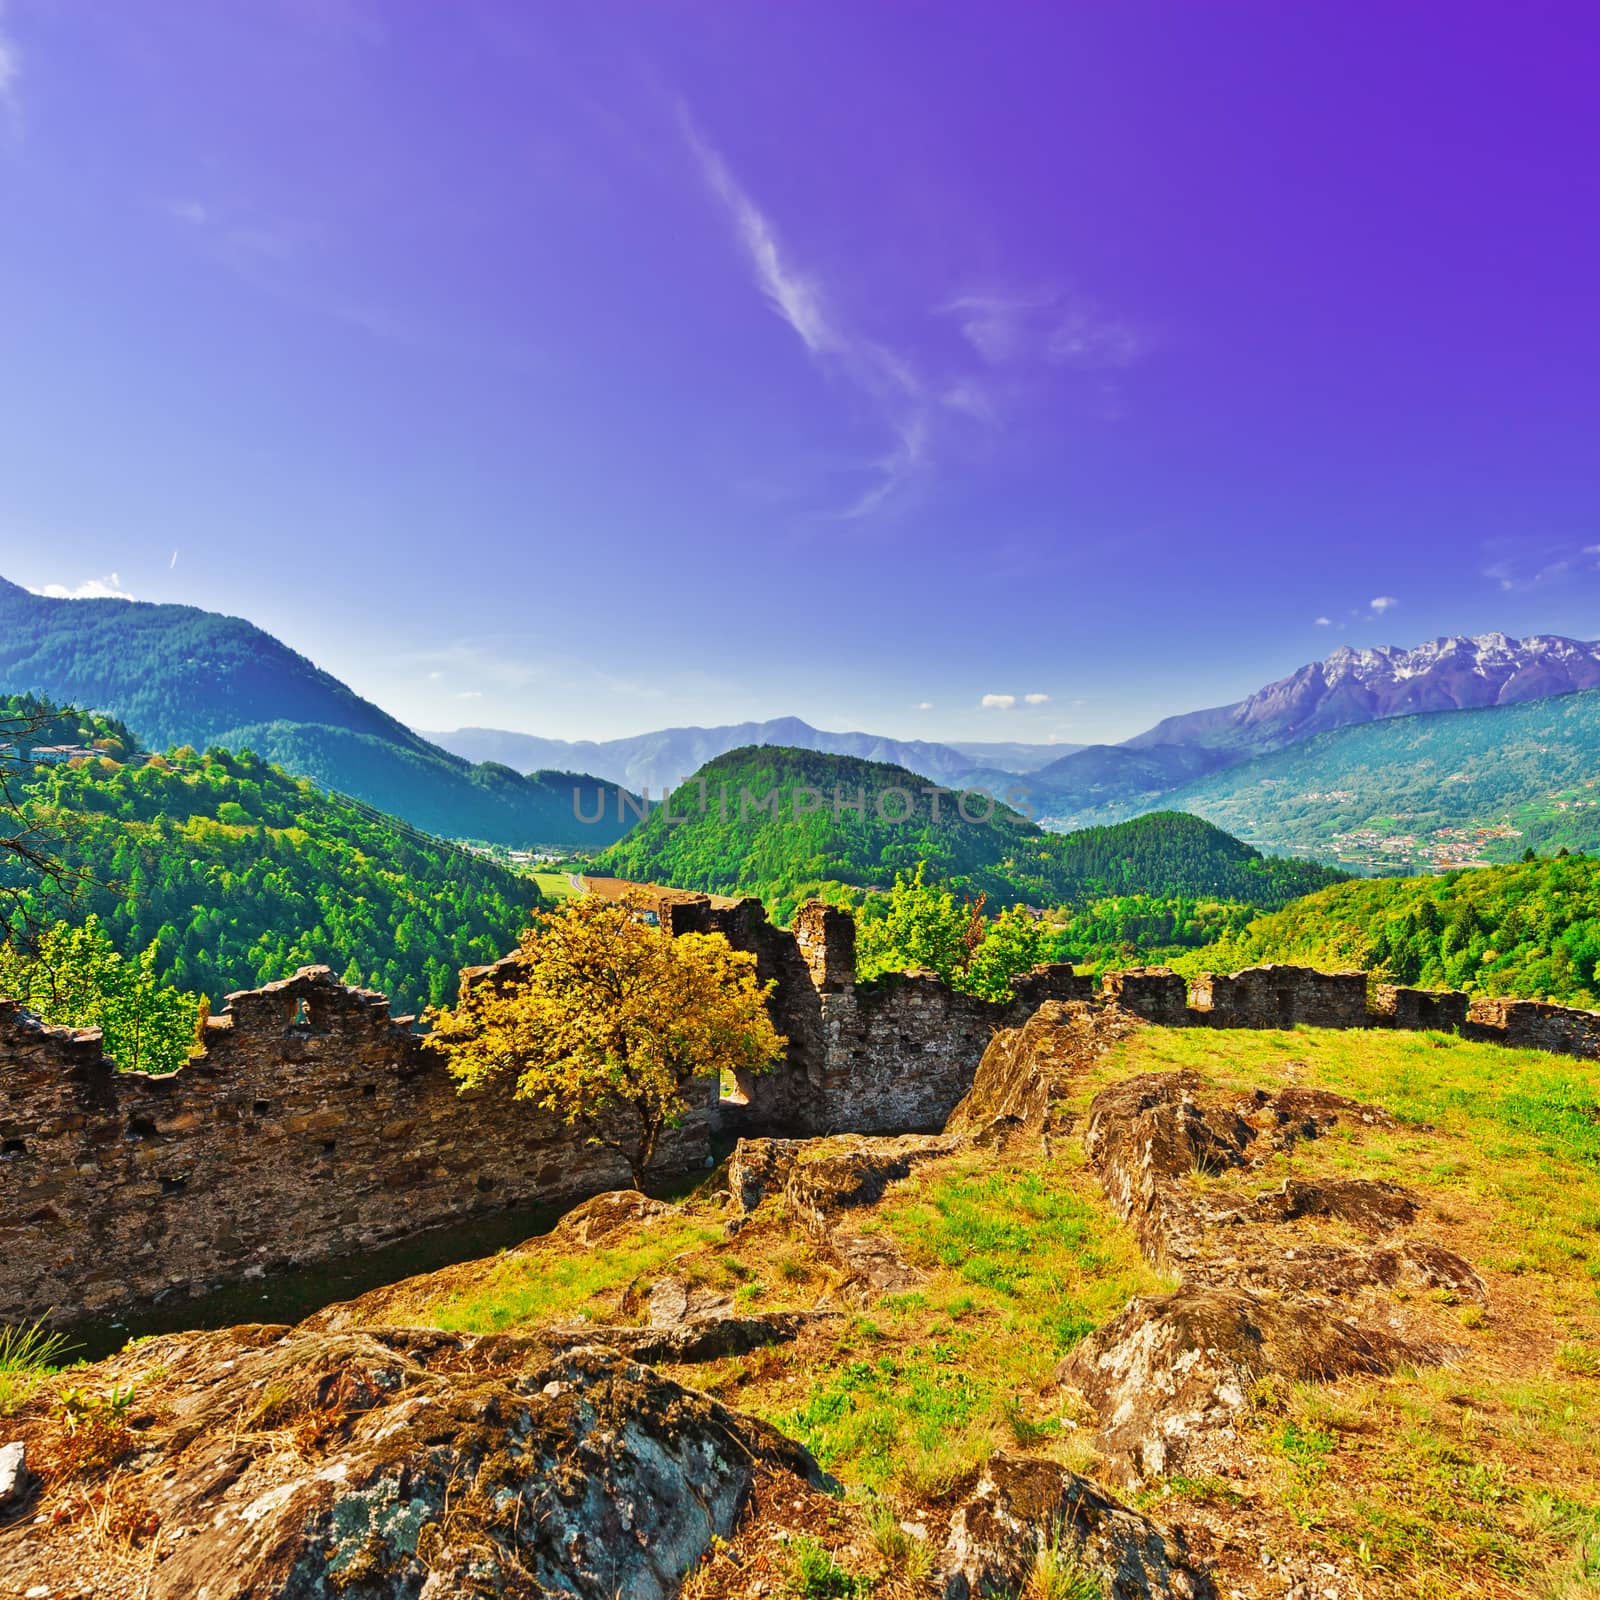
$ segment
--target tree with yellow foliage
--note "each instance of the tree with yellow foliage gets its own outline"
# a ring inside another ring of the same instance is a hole
[[[730,1069],[759,1070],[776,1060],[786,1042],[771,1024],[764,1001],[772,986],[757,981],[754,954],[734,950],[720,934],[670,934],[648,919],[638,896],[617,903],[586,895],[536,915],[520,941],[520,969],[514,977],[473,987],[453,1008],[429,1010],[433,1042],[465,1090],[512,1071],[517,1074],[517,1096],[588,1131],[589,1142],[615,1150],[628,1162],[635,1187],[641,1188],[663,1129],[677,1125],[686,1109],[685,1091],[691,1080]]]

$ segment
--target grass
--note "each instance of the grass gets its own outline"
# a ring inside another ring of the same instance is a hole
[[[576,897],[579,893],[571,884],[565,872],[545,871],[535,871],[531,875],[543,895],[558,901]]]
[[[1059,1530],[1051,1530],[1038,1546],[1022,1594],[1022,1600],[1106,1600],[1106,1590],[1101,1580],[1078,1560],[1074,1551],[1062,1541]]]
[[[437,1298],[421,1298],[415,1306],[416,1315],[437,1327],[454,1331],[511,1331],[584,1318],[598,1322],[620,1321],[619,1294],[635,1278],[658,1273],[677,1256],[721,1239],[720,1230],[691,1218],[619,1237],[616,1245],[588,1250],[565,1250],[559,1245],[540,1245],[501,1256],[484,1272],[470,1275],[463,1286]]]
[[[1393,1129],[1342,1129],[1273,1160],[1253,1182],[1322,1174],[1389,1178],[1416,1189],[1427,1203],[1416,1230],[1466,1257],[1489,1284],[1488,1311],[1440,1294],[1421,1298],[1459,1354],[1450,1364],[1330,1385],[1263,1384],[1251,1426],[1277,1476],[1274,1498],[1310,1538],[1353,1559],[1377,1593],[1429,1597],[1524,1594],[1562,1600],[1600,1600],[1600,1229],[1600,1071],[1590,1064],[1431,1034],[1299,1030],[1279,1033],[1150,1029],[1125,1040],[1081,1085],[1080,1109],[1104,1083],[1131,1072],[1191,1068],[1226,1090],[1305,1083],[1381,1105],[1397,1119]]]
[[[810,1375],[807,1394],[797,1404],[756,1384],[741,1400],[808,1445],[830,1471],[881,1490],[892,1484],[917,1495],[940,1495],[982,1463],[997,1445],[1056,1454],[1075,1447],[1073,1419],[1038,1401],[1052,1389],[1052,1370],[1088,1331],[1117,1312],[1130,1296],[1164,1287],[1106,1205],[1081,1160],[1061,1160],[1048,1168],[977,1153],[929,1167],[892,1191],[877,1213],[878,1224],[891,1232],[908,1260],[932,1274],[927,1287],[916,1293],[885,1298],[867,1317],[857,1318]]]
[[[59,1334],[48,1332],[39,1322],[30,1326],[0,1327],[0,1417],[12,1414],[31,1397],[50,1375],[66,1364],[71,1342]]]
[[[787,1553],[786,1592],[798,1600],[851,1600],[870,1591],[871,1580],[849,1573],[813,1535],[802,1535],[793,1540]]]
[[[1600,1600],[1600,1090],[1600,1069],[1575,1061],[1427,1034],[1302,1030],[1262,1033],[1145,1029],[1127,1039],[1078,1081],[1066,1111],[1081,1116],[1099,1087],[1134,1072],[1193,1067],[1224,1092],[1304,1083],[1382,1105],[1397,1118],[1393,1128],[1340,1127],[1242,1176],[1205,1175],[1204,1186],[1273,1187],[1288,1175],[1388,1177],[1418,1191],[1424,1207],[1412,1232],[1463,1254],[1488,1282],[1487,1309],[1464,1297],[1415,1295],[1404,1310],[1457,1352],[1447,1364],[1328,1384],[1258,1383],[1242,1428],[1253,1464],[1240,1479],[1172,1476],[1138,1498],[1162,1520],[1227,1519],[1240,1499],[1274,1518],[1285,1547],[1322,1550],[1356,1571],[1368,1598],[1527,1597],[1531,1600]],[[887,1233],[928,1279],[916,1292],[887,1297],[796,1343],[674,1372],[798,1437],[848,1486],[925,1503],[965,1483],[994,1449],[1021,1449],[1094,1474],[1093,1427],[1052,1380],[1059,1359],[1133,1297],[1173,1286],[1144,1262],[1129,1231],[1110,1211],[1075,1139],[1059,1139],[1050,1157],[979,1150],[921,1167],[854,1225]],[[774,1200],[730,1240],[715,1202],[700,1196],[675,1219],[623,1230],[590,1251],[542,1243],[420,1281],[416,1300],[385,1316],[465,1330],[510,1330],[575,1319],[638,1320],[627,1286],[669,1270],[714,1287],[737,1305],[773,1310],[815,1306],[838,1281]],[[882,1571],[875,1580],[850,1575],[827,1552],[791,1552],[790,1592],[820,1600],[847,1600],[868,1583],[912,1582],[925,1554],[887,1514],[873,1529]],[[1037,1600],[1079,1600],[1100,1590],[1063,1562],[1029,1581]]]

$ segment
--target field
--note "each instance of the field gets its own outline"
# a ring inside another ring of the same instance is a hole
[[[1396,1126],[1338,1133],[1283,1156],[1258,1181],[1352,1175],[1400,1180],[1424,1196],[1426,1234],[1468,1259],[1490,1286],[1487,1311],[1440,1293],[1418,1308],[1452,1358],[1439,1366],[1324,1384],[1267,1385],[1251,1402],[1238,1475],[1148,1485],[1137,1504],[1179,1524],[1242,1527],[1274,1561],[1319,1551],[1361,1577],[1363,1596],[1539,1596],[1559,1600],[1600,1595],[1600,1077],[1591,1065],[1436,1036],[1313,1031],[1256,1034],[1142,1029],[1075,1081],[1070,1111],[1081,1114],[1099,1087],[1135,1072],[1193,1067],[1221,1088],[1324,1087],[1387,1107]],[[886,1232],[928,1280],[920,1289],[853,1308],[838,1295],[840,1276],[775,1198],[730,1238],[714,1179],[677,1211],[577,1256],[548,1240],[382,1291],[361,1306],[368,1318],[492,1332],[568,1322],[639,1323],[644,1290],[666,1270],[740,1309],[793,1310],[832,1306],[840,1315],[800,1342],[674,1372],[798,1436],[856,1494],[908,1508],[938,1507],[997,1448],[1053,1454],[1080,1471],[1100,1471],[1092,1432],[1051,1376],[1060,1359],[1131,1297],[1170,1289],[1108,1207],[1075,1138],[1060,1138],[1049,1154],[971,1150],[927,1166],[889,1191],[861,1227]]]

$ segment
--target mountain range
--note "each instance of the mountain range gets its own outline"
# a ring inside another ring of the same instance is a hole
[[[1094,746],[1062,757],[1030,774],[1037,809],[1049,826],[1071,828],[1116,820],[1167,802],[1194,780],[1317,735],[1347,727],[1428,713],[1497,707],[1569,694],[1600,685],[1600,645],[1547,634],[1516,639],[1500,632],[1473,636],[1442,636],[1414,648],[1338,649],[1232,704],[1172,716],[1117,746]]]
[[[985,773],[1004,780],[1035,764],[1034,751],[1049,760],[1078,746],[976,745],[957,746],[921,741],[904,741],[862,732],[828,732],[791,716],[764,721],[705,727],[676,727],[605,741],[565,741],[494,729],[472,727],[424,734],[427,739],[469,761],[496,762],[522,770],[545,766],[578,769],[657,799],[708,762],[734,749],[752,746],[779,746],[895,764],[939,783],[980,781]]]
[[[1112,823],[1160,808],[1190,809],[1271,848],[1351,857],[1333,839],[1399,812],[1426,813],[1435,827],[1496,824],[1539,805],[1572,779],[1573,749],[1540,748],[1536,725],[1510,716],[1516,706],[1552,704],[1600,688],[1600,644],[1551,635],[1444,636],[1412,648],[1337,649],[1234,703],[1171,716],[1123,743],[1086,746],[898,740],[866,732],[826,732],[793,717],[715,727],[676,727],[607,741],[564,741],[480,727],[433,734],[415,731],[249,621],[187,606],[43,597],[0,579],[0,692],[32,693],[122,718],[146,744],[251,749],[297,773],[440,835],[518,846],[604,847],[622,833],[622,810],[611,800],[602,824],[584,825],[574,816],[574,788],[584,815],[594,815],[601,783],[660,794],[731,750],[763,745],[891,764],[948,787],[1023,788],[1035,819],[1057,832]],[[1320,800],[1290,804],[1286,795],[1355,794],[1336,803],[1339,827]],[[1435,772],[1433,801],[1418,801],[1422,771]],[[1495,773],[1492,752],[1501,746],[1517,753]],[[1288,752],[1313,746],[1315,772]],[[1450,767],[1454,748],[1479,778]],[[1489,718],[1454,732],[1456,717]],[[1487,731],[1504,718],[1505,740]],[[1431,752],[1419,767],[1418,740]]]
[[[574,788],[587,815],[598,782],[588,775],[537,771],[527,775],[497,763],[474,764],[432,744],[271,635],[245,620],[184,606],[106,599],[71,600],[39,596],[0,577],[0,693],[32,694],[117,717],[152,748],[180,745],[252,750],[291,771],[439,835],[509,844],[604,842],[622,831],[612,806],[604,823],[584,828],[574,819]]]

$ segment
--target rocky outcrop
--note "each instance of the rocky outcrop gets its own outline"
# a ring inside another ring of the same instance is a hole
[[[1391,1237],[1418,1219],[1418,1197],[1396,1183],[1364,1179],[1286,1179],[1277,1189],[1254,1194],[1218,1182],[1340,1125],[1387,1126],[1391,1120],[1383,1110],[1304,1086],[1223,1098],[1192,1071],[1133,1076],[1101,1092],[1090,1106],[1084,1145],[1108,1199],[1134,1228],[1149,1260],[1184,1275],[1175,1293],[1138,1299],[1079,1346],[1058,1370],[1062,1383],[1080,1391],[1099,1414],[1101,1447],[1113,1465],[1134,1482],[1202,1464],[1217,1432],[1232,1429],[1260,1378],[1323,1379],[1447,1360],[1451,1348],[1411,1330],[1394,1314],[1391,1291],[1398,1287],[1446,1289],[1481,1300],[1484,1285],[1468,1263],[1436,1243]],[[1320,1236],[1330,1226],[1344,1237]]]
[[[824,1482],[809,1454],[765,1424],[682,1387],[613,1352],[585,1347],[553,1357],[521,1340],[399,1330],[333,1335],[274,1327],[246,1327],[220,1333],[163,1338],[138,1346],[87,1375],[95,1389],[133,1384],[140,1427],[98,1472],[97,1507],[141,1532],[126,1541],[102,1540],[86,1504],[87,1477],[44,1484],[40,1516],[0,1534],[0,1591],[130,1597],[347,1595],[352,1600],[444,1600],[444,1596],[561,1594],[595,1600],[667,1600],[712,1543],[736,1529],[759,1474],[813,1488]]]
[[[1059,1564],[1070,1564],[1101,1584],[1111,1600],[1216,1600],[1211,1579],[1191,1563],[1182,1538],[1116,1501],[1089,1480],[1049,1460],[998,1453],[989,1460],[973,1495],[953,1513],[939,1575],[945,1600],[976,1600],[982,1596],[1029,1593],[1029,1581],[1042,1550]]]
[[[806,1228],[820,1250],[845,1272],[843,1290],[857,1300],[869,1301],[881,1295],[912,1291],[927,1282],[927,1275],[905,1260],[891,1234],[867,1230],[851,1220],[851,1213],[876,1205],[891,1183],[905,1179],[920,1165],[953,1155],[963,1144],[953,1136],[910,1136],[901,1138],[830,1140],[827,1152],[793,1164],[783,1191],[792,1215]]]

